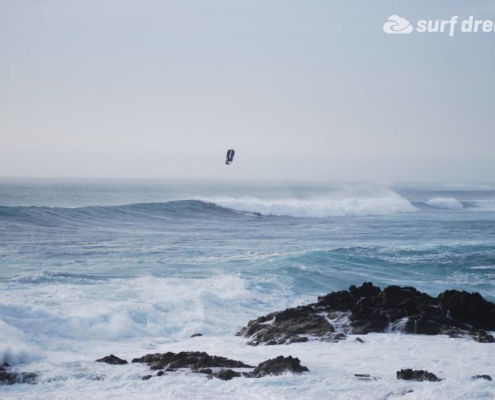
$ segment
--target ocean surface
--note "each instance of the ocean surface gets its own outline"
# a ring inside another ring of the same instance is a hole
[[[413,286],[433,296],[447,289],[475,291],[495,302],[495,185],[411,184],[341,184],[320,182],[125,180],[55,180],[1,179],[0,184],[0,361],[40,375],[37,385],[0,386],[0,399],[128,399],[385,399],[390,391],[415,390],[397,399],[495,399],[495,382],[469,380],[472,375],[489,374],[495,378],[494,346],[463,339],[391,333],[365,335],[365,345],[352,340],[339,343],[310,342],[283,346],[246,346],[246,340],[233,335],[251,319],[288,307],[314,302],[317,296],[370,281],[382,288],[389,284]],[[299,357],[310,373],[257,379],[209,380],[199,374],[173,374],[145,381],[140,378],[150,372],[145,364],[114,366],[93,362],[111,353],[128,360],[148,353],[197,350],[254,364],[279,355]],[[446,380],[439,383],[416,383],[396,380],[395,371],[404,368],[425,369]],[[368,373],[381,378],[375,381],[357,381],[354,373]],[[193,333],[202,333],[204,337],[190,338]]]

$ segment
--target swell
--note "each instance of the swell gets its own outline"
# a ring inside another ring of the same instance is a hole
[[[124,222],[129,220],[153,218],[170,218],[177,217],[188,218],[200,216],[232,214],[234,212],[211,204],[196,200],[180,200],[161,203],[140,203],[117,206],[92,206],[72,208],[56,207],[18,206],[12,207],[4,206],[0,206],[0,220],[7,220],[11,222],[29,222],[42,225],[56,225],[60,222],[91,222],[100,221],[108,219],[118,219]]]

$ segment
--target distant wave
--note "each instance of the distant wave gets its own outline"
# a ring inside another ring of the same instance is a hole
[[[439,198],[434,198],[427,201],[425,204],[429,205],[433,207],[441,208],[446,209],[463,209],[463,204],[456,199],[454,198],[447,198],[437,197]]]
[[[493,200],[479,200],[481,201],[476,201],[470,202],[470,204],[475,211],[495,211],[495,201]]]
[[[44,207],[12,207],[0,206],[0,216],[14,218],[21,221],[28,221],[46,225],[54,225],[62,219],[74,223],[79,221],[100,220],[107,218],[164,218],[181,217],[190,218],[200,215],[218,216],[236,213],[254,213],[269,216],[282,216],[316,218],[338,216],[360,216],[385,215],[418,211],[409,201],[398,194],[386,188],[374,188],[364,187],[338,191],[325,198],[303,199],[292,198],[274,199],[264,199],[253,197],[236,198],[232,197],[202,198],[172,201],[161,203],[141,203],[118,206],[93,206],[76,208]]]
[[[124,221],[140,219],[145,220],[151,218],[161,218],[186,217],[193,218],[199,215],[209,215],[231,213],[233,212],[214,205],[196,200],[179,200],[160,203],[140,203],[117,206],[90,206],[74,208],[52,207],[20,206],[11,207],[5,206],[0,206],[0,218],[7,218],[18,223],[29,223],[46,226],[55,226],[62,222],[68,224],[73,224],[93,222],[97,223],[109,219],[118,219]]]
[[[270,200],[251,197],[237,198],[232,197],[199,199],[225,208],[244,212],[257,213],[264,215],[317,218],[339,216],[361,216],[384,215],[415,212],[417,210],[409,201],[398,194],[386,188],[376,188],[362,187],[338,191],[326,198],[304,200],[300,199],[290,199]]]

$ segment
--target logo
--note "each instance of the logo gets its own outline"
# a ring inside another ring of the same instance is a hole
[[[385,33],[390,34],[409,34],[413,32],[413,27],[408,20],[397,15],[393,15],[388,18],[387,22],[383,25],[383,29]]]
[[[489,20],[478,20],[471,16],[468,18],[461,21],[458,16],[453,16],[449,19],[437,20],[418,20],[415,25],[411,24],[408,20],[397,15],[391,15],[383,26],[384,32],[388,34],[409,34],[415,31],[421,34],[424,33],[441,33],[453,37],[457,32],[466,33],[475,33],[479,32],[484,33],[495,33],[495,21]]]

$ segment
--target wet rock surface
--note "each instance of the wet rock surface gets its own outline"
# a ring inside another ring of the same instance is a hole
[[[156,376],[161,376],[166,375],[164,371],[171,372],[177,371],[180,369],[188,369],[192,372],[199,374],[203,374],[211,378],[217,378],[223,380],[230,380],[234,378],[244,377],[249,378],[260,378],[269,375],[278,375],[286,373],[300,373],[309,371],[309,369],[301,364],[298,358],[280,356],[260,363],[257,367],[251,366],[240,361],[229,359],[224,357],[212,356],[204,352],[180,352],[178,353],[168,352],[164,353],[148,354],[142,357],[133,359],[132,363],[143,363],[148,365],[151,370],[158,370]],[[154,375],[144,375],[141,380],[150,380]],[[252,371],[237,371],[232,368],[241,369],[252,369]]]
[[[261,343],[269,345],[287,344],[312,340],[337,341],[346,339],[344,334],[335,332],[337,327],[345,333],[362,334],[374,332],[401,331],[406,333],[432,335],[444,334],[454,337],[468,336],[481,343],[494,343],[495,339],[487,330],[491,331],[495,330],[495,304],[486,300],[478,293],[469,293],[464,291],[448,290],[435,297],[423,293],[412,287],[387,286],[383,291],[368,281],[359,287],[353,285],[347,290],[333,292],[319,298],[316,303],[271,313],[251,321],[236,334],[250,339],[248,344],[257,345]]]
[[[254,377],[259,378],[268,375],[279,375],[283,374],[287,372],[296,373],[309,372],[308,368],[300,364],[300,360],[291,356],[286,357],[282,356],[277,356],[279,357],[265,361],[261,363],[254,369],[253,374]]]
[[[0,385],[9,385],[26,383],[29,384],[35,384],[38,377],[37,373],[27,372],[17,372],[12,369],[8,364],[4,363],[4,364],[0,366]]]
[[[437,382],[442,381],[436,375],[427,371],[421,370],[404,369],[396,372],[396,376],[397,374],[397,379],[402,380],[410,380],[422,382],[425,381],[433,382]]]
[[[96,362],[101,362],[113,365],[121,365],[129,363],[125,360],[121,359],[118,357],[112,354],[111,355],[104,357],[100,359],[96,360]]]
[[[472,380],[480,380],[478,379],[492,381],[492,379],[490,375],[476,375],[471,377]]]
[[[170,369],[185,368],[190,368],[193,370],[198,370],[206,368],[255,368],[242,362],[223,357],[215,356],[211,356],[204,352],[181,352],[177,353],[169,352],[162,354],[158,353],[154,354],[149,354],[142,357],[133,359],[132,363],[144,363],[150,366],[151,370],[157,370],[166,369],[168,372]]]

